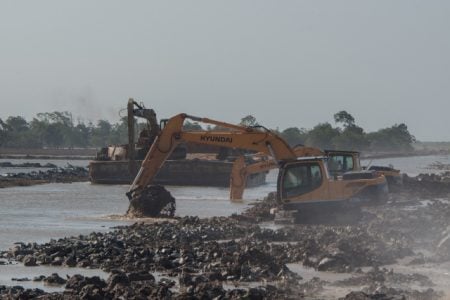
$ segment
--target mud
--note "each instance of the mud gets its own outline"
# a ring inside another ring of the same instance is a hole
[[[271,220],[270,209],[276,201],[273,194],[251,206],[243,215],[202,219],[195,217],[176,218],[151,224],[139,223],[129,226],[118,227],[108,233],[93,233],[89,235],[52,240],[45,244],[19,243],[9,250],[0,253],[0,257],[9,262],[17,261],[29,265],[49,265],[70,267],[99,268],[110,274],[108,279],[75,275],[69,278],[61,278],[56,274],[41,280],[49,280],[65,287],[64,293],[48,293],[41,290],[28,290],[17,287],[0,287],[0,297],[41,297],[45,299],[69,299],[74,297],[98,299],[124,298],[129,299],[195,299],[199,298],[216,299],[337,299],[328,291],[339,288],[349,290],[341,299],[440,299],[446,296],[427,275],[416,273],[405,274],[384,267],[408,258],[408,263],[418,266],[426,264],[440,264],[450,261],[450,217],[449,186],[445,181],[421,176],[415,178],[409,178],[400,190],[390,195],[390,201],[380,206],[365,207],[360,223],[349,225],[296,225],[273,229],[266,228],[259,222]],[[314,278],[307,281],[286,266],[292,263],[299,263],[322,272],[335,272],[352,274],[350,278],[332,282]],[[155,196],[165,194],[161,188]]]

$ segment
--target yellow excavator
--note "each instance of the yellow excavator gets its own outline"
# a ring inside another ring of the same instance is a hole
[[[360,177],[364,172],[365,168],[362,167],[360,161],[360,153],[356,151],[332,150],[321,150],[317,148],[304,146],[295,146],[294,151],[298,158],[303,157],[322,156],[327,158],[327,165],[329,174],[336,180],[342,180],[344,173],[346,178],[353,176]],[[262,153],[258,153],[252,156],[252,161],[259,159],[257,161],[247,165],[244,156],[240,156],[234,161],[231,174],[230,183],[230,200],[241,200],[245,189],[248,176],[255,173],[267,171],[278,168],[276,161],[268,158]],[[375,171],[378,175],[382,175],[385,177],[389,187],[400,184],[401,178],[400,171],[389,167],[383,167],[373,166],[367,170],[371,172]]]
[[[146,201],[146,190],[165,161],[180,142],[187,142],[243,149],[262,153],[273,158],[279,169],[277,188],[277,201],[285,209],[298,211],[312,213],[319,214],[341,210],[348,211],[350,207],[358,207],[365,202],[385,198],[387,191],[387,186],[385,176],[379,176],[374,172],[364,172],[356,173],[338,180],[331,176],[324,156],[299,157],[293,149],[280,137],[262,126],[248,127],[231,124],[206,118],[201,118],[185,114],[179,114],[167,120],[148,152],[127,194],[130,201]],[[187,119],[217,126],[225,129],[220,131],[183,131],[183,122]]]

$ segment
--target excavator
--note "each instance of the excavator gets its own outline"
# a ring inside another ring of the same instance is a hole
[[[249,127],[231,124],[206,118],[197,117],[182,113],[174,116],[164,122],[164,126],[156,138],[145,158],[127,194],[130,201],[152,201],[147,199],[148,195],[146,191],[159,170],[176,146],[182,142],[187,142],[203,144],[261,152],[272,157],[279,169],[277,185],[277,201],[282,208],[298,212],[297,216],[303,217],[307,214],[322,214],[326,212],[350,211],[350,208],[358,208],[367,201],[375,199],[383,199],[388,191],[385,176],[379,176],[374,172],[364,172],[352,174],[351,178],[344,177],[339,181],[329,174],[325,156],[318,156],[298,157],[295,151],[279,136],[262,126]],[[225,129],[218,131],[183,131],[183,124],[186,119],[217,126]]]
[[[327,165],[329,174],[337,180],[342,179],[344,174],[346,178],[353,176],[361,177],[366,168],[361,166],[360,159],[360,153],[356,151],[332,150],[321,150],[317,148],[300,145],[293,148],[297,157],[323,156],[327,158]],[[241,155],[234,161],[231,174],[230,183],[230,200],[242,200],[243,195],[246,185],[247,177],[252,174],[271,170],[278,167],[277,163],[273,159],[269,159],[262,153],[257,153],[251,158],[260,160],[250,164],[246,165],[245,158]],[[374,171],[379,175],[383,175],[386,179],[389,189],[394,186],[401,185],[401,178],[400,171],[389,167],[372,166],[368,169],[369,173]]]

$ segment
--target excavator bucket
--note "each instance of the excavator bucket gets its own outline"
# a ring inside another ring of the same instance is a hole
[[[127,213],[127,216],[132,217],[155,217],[162,216],[173,217],[175,212],[176,206],[175,198],[162,186],[155,185],[153,186],[149,186],[144,189],[138,193],[134,194],[130,201],[129,206]]]

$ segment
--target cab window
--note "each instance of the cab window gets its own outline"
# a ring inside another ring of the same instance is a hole
[[[322,182],[322,173],[319,164],[314,163],[310,163],[306,164],[302,163],[303,164],[295,164],[287,166],[284,173],[282,184],[282,193],[283,197],[293,197],[301,195],[312,191],[320,186]]]
[[[328,163],[328,168],[331,174],[342,174],[349,171],[352,171],[354,167],[353,162],[353,157],[350,155],[334,155],[329,158]]]

